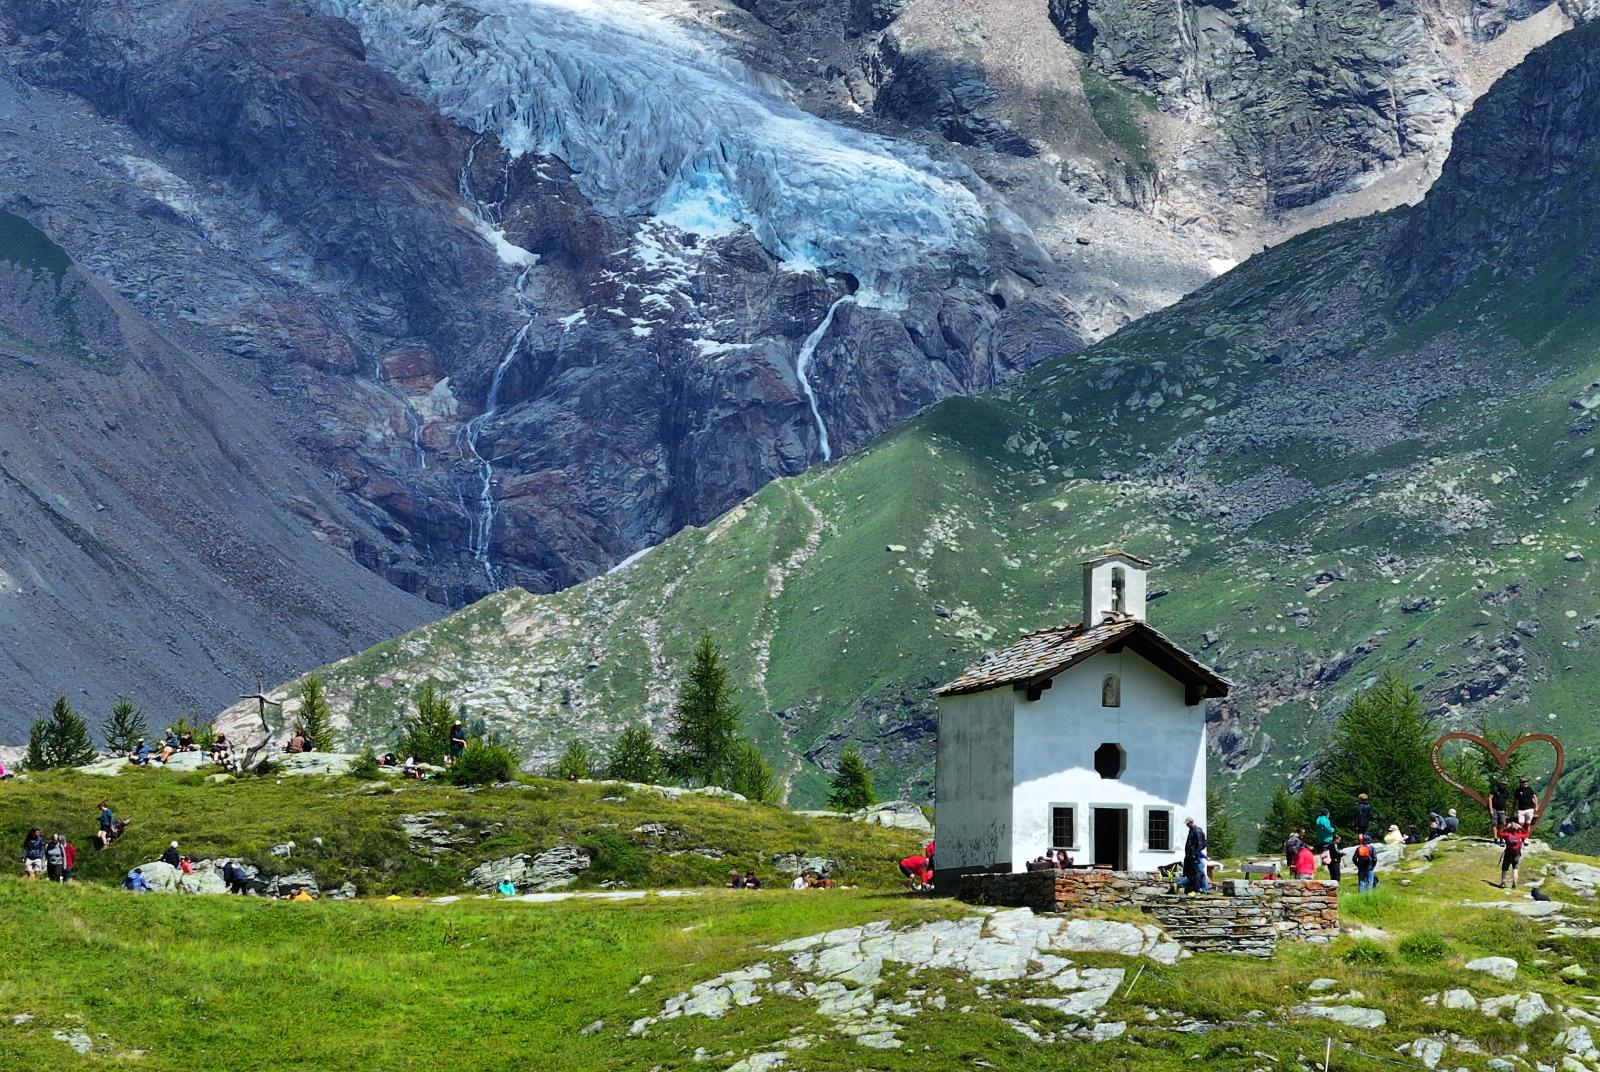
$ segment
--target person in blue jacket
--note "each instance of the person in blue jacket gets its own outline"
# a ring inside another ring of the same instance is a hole
[[[148,765],[151,760],[152,751],[144,738],[140,736],[137,740],[133,750],[128,757],[130,762],[136,765]]]
[[[125,881],[125,889],[136,892],[153,892],[153,889],[143,875],[142,869],[136,867],[127,874]]]
[[[1319,851],[1324,851],[1333,843],[1335,832],[1330,816],[1330,810],[1324,806],[1320,811],[1315,821],[1315,827]]]

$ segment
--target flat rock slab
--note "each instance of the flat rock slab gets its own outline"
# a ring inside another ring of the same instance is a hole
[[[1600,887],[1600,866],[1577,862],[1560,862],[1551,866],[1548,872],[1549,877],[1556,879],[1584,897],[1595,898]]]
[[[1509,982],[1515,978],[1519,966],[1517,961],[1509,957],[1492,956],[1475,959],[1466,963],[1465,968],[1470,971],[1482,972],[1502,981]]]
[[[1299,1017],[1332,1021],[1343,1025],[1367,1029],[1382,1027],[1387,1023],[1386,1014],[1381,1010],[1345,1005],[1326,1005],[1303,1003],[1290,1009],[1291,1014]]]
[[[1550,901],[1517,901],[1503,900],[1486,902],[1462,902],[1471,907],[1493,909],[1511,912],[1519,915],[1536,918],[1552,916],[1560,913],[1566,906],[1560,902]]]

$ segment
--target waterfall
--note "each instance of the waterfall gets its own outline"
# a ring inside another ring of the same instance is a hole
[[[809,378],[809,367],[816,349],[829,328],[840,305],[849,300],[851,295],[845,295],[834,302],[819,325],[801,344],[796,361],[796,374],[800,387],[808,402],[817,430],[822,461],[831,461],[832,454],[830,440],[826,425],[820,413],[818,402]]]
[[[499,395],[504,377],[536,319],[536,315],[526,302],[523,291],[532,266],[532,259],[526,262],[514,285],[515,299],[524,319],[493,373],[481,412],[465,424],[457,435],[457,442],[477,477],[477,503],[469,507],[458,486],[456,503],[468,520],[468,551],[483,572],[492,591],[503,588],[499,574],[490,557],[497,504],[494,495],[494,463],[479,451],[479,437],[483,427],[498,411]],[[470,147],[457,181],[460,194],[484,226],[498,233],[498,217],[477,196],[471,181],[471,173],[481,136]]]

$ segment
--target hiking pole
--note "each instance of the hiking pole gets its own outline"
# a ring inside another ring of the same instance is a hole
[[[1134,987],[1145,970],[1145,965],[1141,963],[1134,977],[1128,987],[1123,996],[1125,1000],[1131,993]]]
[[[1324,1068],[1322,1072],[1328,1072],[1331,1055],[1332,1038],[1328,1036],[1325,1052]]]

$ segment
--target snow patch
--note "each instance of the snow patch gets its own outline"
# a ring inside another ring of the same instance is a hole
[[[537,263],[537,255],[509,241],[503,232],[474,212],[462,207],[460,213],[493,250],[504,264],[515,267],[530,267]]]

